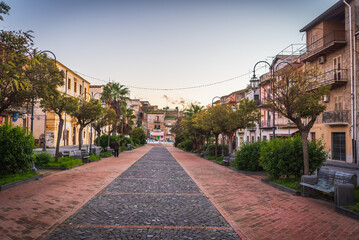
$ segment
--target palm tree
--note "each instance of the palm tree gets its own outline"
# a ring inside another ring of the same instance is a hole
[[[126,134],[130,134],[132,131],[135,124],[134,119],[136,119],[136,115],[134,115],[134,110],[129,108],[122,112],[124,113],[123,117],[123,121],[124,131]]]
[[[122,113],[121,104],[130,98],[128,96],[130,92],[129,89],[125,87],[125,86],[118,83],[109,83],[107,84],[106,84],[103,90],[102,95],[105,102],[109,105],[115,110],[118,121],[120,121],[120,120]],[[108,146],[110,142],[110,138],[111,132],[109,129],[108,138]]]

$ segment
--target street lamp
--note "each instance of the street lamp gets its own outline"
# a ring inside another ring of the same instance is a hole
[[[288,140],[290,137],[290,121],[289,119],[287,123],[288,125]]]
[[[219,98],[220,100],[220,97],[219,96],[215,96],[212,100],[212,107],[214,103],[214,99]]]
[[[272,91],[272,96],[274,96],[274,80],[275,72],[280,64],[285,63],[291,66],[292,70],[294,70],[293,66],[292,66],[289,62],[283,61],[274,66],[274,62],[273,65],[273,66],[266,61],[259,61],[254,65],[253,72],[253,76],[250,82],[252,88],[258,86],[259,84],[259,80],[260,79],[256,78],[255,70],[256,66],[260,63],[264,63],[268,65],[271,70],[271,75],[272,81],[271,85]],[[272,111],[273,119],[273,140],[275,137],[275,129],[276,131],[275,122],[275,110]]]

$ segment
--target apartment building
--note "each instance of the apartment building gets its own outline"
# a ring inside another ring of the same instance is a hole
[[[349,1],[350,8],[342,1],[338,2],[305,26],[299,31],[306,33],[307,52],[301,56],[301,61],[305,64],[305,68],[317,68],[320,74],[316,78],[320,85],[329,85],[331,88],[329,96],[325,96],[323,100],[327,106],[325,112],[319,116],[317,121],[310,132],[310,139],[321,138],[324,140],[326,150],[330,153],[333,160],[344,161],[350,163],[357,162],[356,151],[356,140],[358,135],[357,124],[357,64],[357,54],[355,50],[357,43],[354,33],[358,26],[359,18],[356,13],[359,5],[359,1]]]

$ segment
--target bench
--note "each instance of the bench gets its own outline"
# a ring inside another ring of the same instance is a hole
[[[334,193],[334,201],[337,206],[351,205],[354,204],[354,188],[357,182],[357,178],[356,174],[348,173],[332,170],[325,168],[320,168],[317,175],[303,175],[300,183],[302,196],[307,197],[316,193],[313,190],[321,191],[327,193]]]
[[[225,166],[229,166],[230,164],[230,157],[228,156],[224,156],[223,161],[223,165]]]
[[[130,144],[127,144],[127,149],[130,150],[134,149],[134,146]]]
[[[89,161],[89,157],[90,157],[88,152],[84,149],[81,149],[81,156],[83,163],[88,163]]]

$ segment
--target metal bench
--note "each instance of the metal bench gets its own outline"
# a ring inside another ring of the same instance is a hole
[[[356,174],[348,173],[337,171],[332,170],[325,168],[321,168],[316,175],[303,175],[300,183],[302,196],[307,197],[316,193],[312,190],[316,190],[321,191],[327,193],[334,193],[334,200],[335,204],[339,206],[350,205],[354,204],[354,188],[357,182],[357,178]]]
[[[84,149],[81,149],[81,158],[83,162],[84,163],[88,163],[89,161],[89,157],[90,157],[88,152]]]
[[[134,149],[134,146],[130,144],[127,144],[127,149],[130,150]]]

